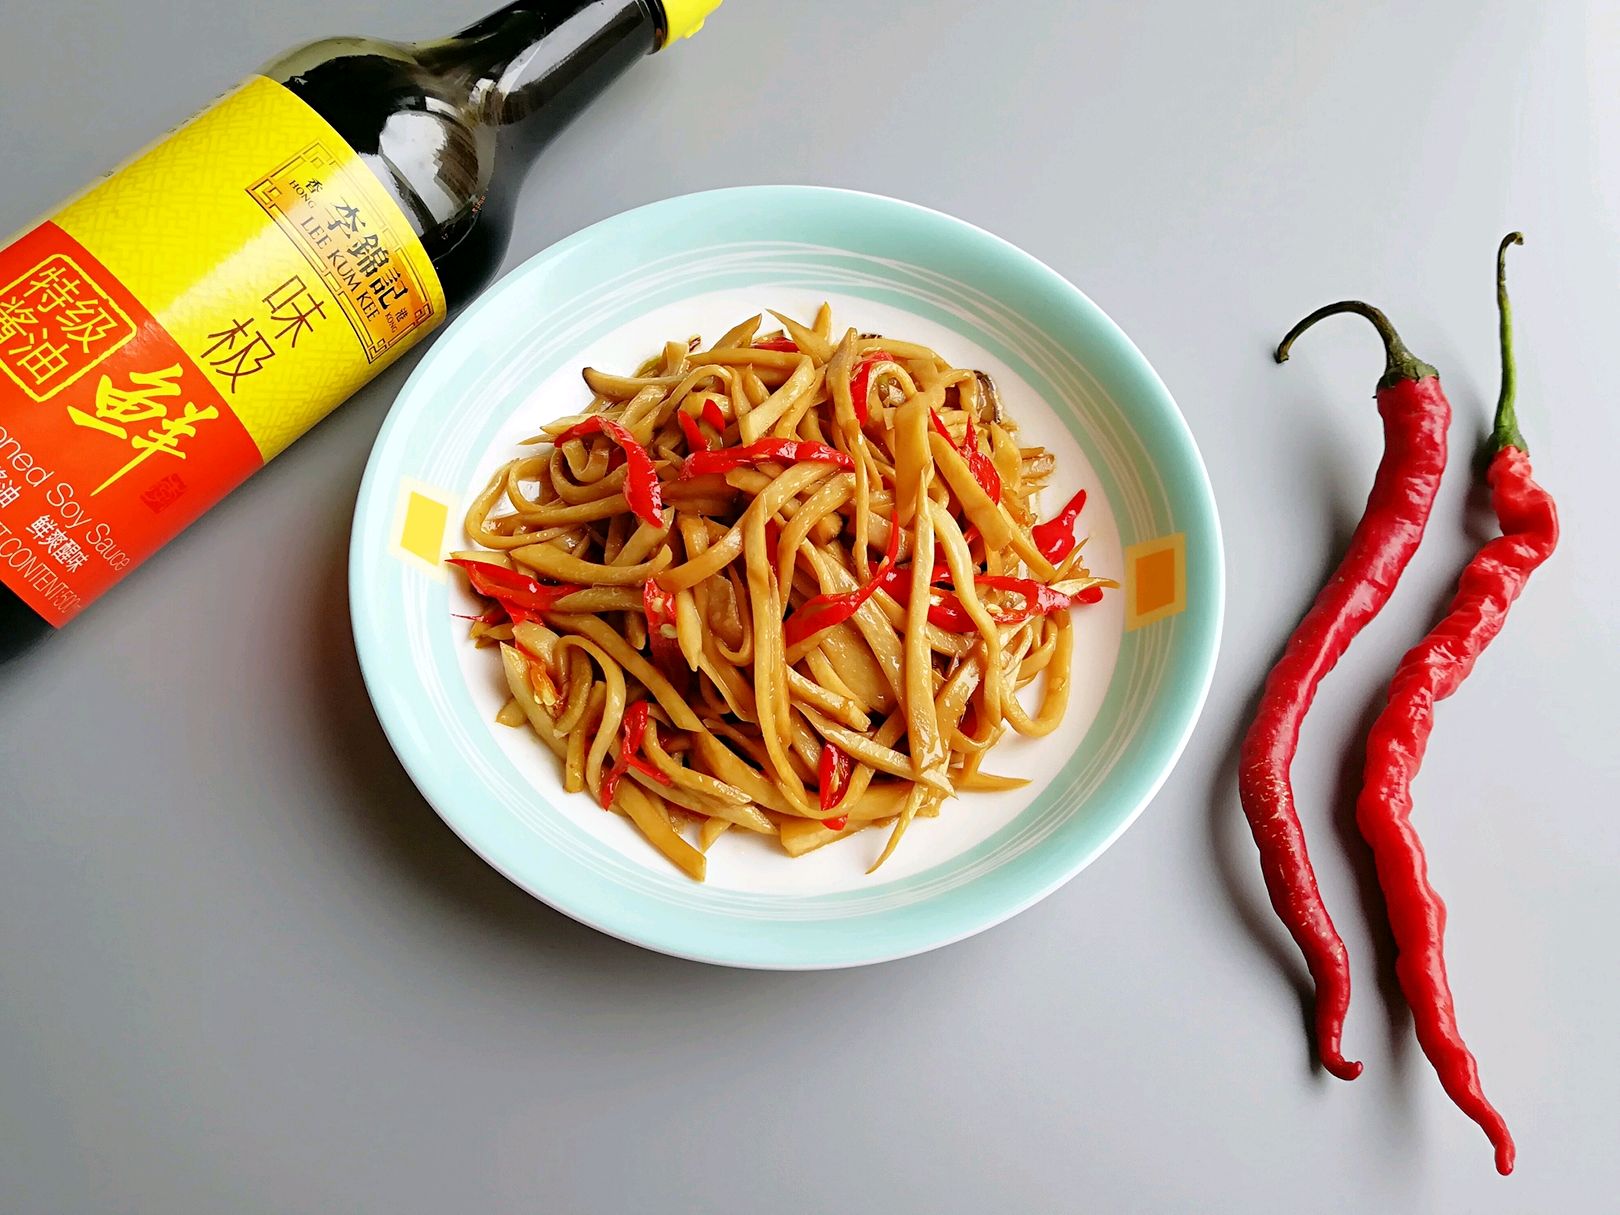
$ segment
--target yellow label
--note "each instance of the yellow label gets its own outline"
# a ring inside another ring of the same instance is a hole
[[[331,126],[290,91],[265,78],[255,76],[219,103],[59,211],[52,219],[117,278],[202,371],[268,461],[443,320],[447,305],[436,273],[397,203]]]

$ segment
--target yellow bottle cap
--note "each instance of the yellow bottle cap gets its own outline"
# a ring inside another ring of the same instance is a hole
[[[664,44],[666,48],[681,39],[688,38],[697,33],[703,26],[707,17],[720,6],[723,0],[663,0],[667,29]]]

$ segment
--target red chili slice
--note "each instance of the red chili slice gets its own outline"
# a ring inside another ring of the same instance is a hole
[[[465,570],[474,591],[497,601],[515,623],[523,623],[538,614],[553,610],[558,600],[582,590],[579,586],[566,584],[554,585],[543,584],[534,578],[503,566],[464,558],[452,558],[449,562]]]
[[[1076,606],[1094,604],[1103,598],[1103,587],[1087,586],[1071,593],[1059,591],[1031,579],[1003,576],[978,575],[974,580],[976,586],[985,586],[1019,594],[1025,600],[1022,607],[1012,609],[990,606],[986,609],[997,624],[1010,625],[1022,623],[1034,617]],[[956,594],[947,590],[932,588],[928,618],[930,623],[948,632],[965,633],[976,631],[977,627]],[[910,601],[910,570],[889,571],[882,581],[884,590],[902,604]]]
[[[847,470],[854,468],[849,456],[825,444],[811,441],[766,437],[745,446],[693,453],[684,461],[680,478],[686,480],[703,475],[720,474],[740,468],[771,462],[783,463],[826,462]]]
[[[849,755],[832,743],[825,743],[818,761],[819,807],[824,811],[832,811],[841,803],[848,789],[853,768],[853,761]],[[823,820],[823,824],[834,830],[842,830],[848,820],[846,815]]]
[[[687,441],[689,450],[693,452],[708,451],[712,446],[703,434],[696,419],[691,415],[683,410],[678,410],[677,415],[679,427]]]
[[[633,513],[644,522],[655,528],[663,528],[661,488],[656,469],[648,452],[620,422],[593,414],[566,431],[555,440],[557,445],[599,434],[607,436],[623,451],[628,467],[624,491],[625,498]]]
[[[856,418],[863,427],[867,422],[869,417],[869,400],[872,373],[875,367],[882,363],[896,361],[893,355],[881,350],[874,350],[865,355],[852,371],[850,387]]]
[[[650,645],[655,665],[677,685],[683,684],[689,672],[676,635],[675,595],[661,587],[655,579],[648,579],[644,585],[644,606]]]
[[[650,722],[650,707],[648,701],[640,700],[627,707],[622,722],[619,755],[603,776],[600,791],[600,804],[605,808],[610,808],[620,782],[626,773],[632,768],[645,773],[661,784],[672,784],[671,777],[655,768],[637,753],[643,744]]]
[[[1077,542],[1075,533],[1078,518],[1087,501],[1087,491],[1082,488],[1071,498],[1055,517],[1032,528],[1031,533],[1038,550],[1049,562],[1056,564],[1062,561],[1074,548]]]
[[[935,430],[961,454],[976,482],[994,502],[999,503],[1003,492],[1000,476],[993,463],[978,447],[975,426],[971,415],[966,415],[964,439],[960,444],[955,442],[937,412],[930,410],[930,420]]]
[[[893,570],[898,554],[900,528],[891,522],[889,539],[883,561],[870,581],[853,591],[831,594],[819,594],[807,601],[788,618],[784,625],[784,642],[790,647],[852,617],[875,592]]]

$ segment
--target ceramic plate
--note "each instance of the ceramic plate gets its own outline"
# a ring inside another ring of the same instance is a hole
[[[988,233],[936,212],[881,197],[809,187],[753,187],[674,198],[608,219],[544,251],[489,290],[441,336],[406,385],[380,433],[361,488],[350,555],[353,623],[364,676],[387,735],[418,787],[454,830],[493,866],[546,903],[605,932],[674,955],[740,967],[845,967],[915,954],[1002,922],[1078,873],[1131,824],[1166,778],[1193,727],[1211,679],[1222,618],[1223,566],[1215,504],[1196,446],[1168,391],[1136,347],[1086,296],[1048,267]],[[794,860],[765,838],[729,831],[710,852],[708,882],[697,885],[676,871],[624,820],[561,788],[558,763],[531,735],[493,722],[504,696],[497,653],[474,649],[455,613],[475,611],[473,599],[440,563],[444,552],[467,544],[460,525],[469,499],[540,423],[584,407],[583,365],[628,372],[670,338],[713,337],[766,307],[808,319],[822,300],[831,301],[835,324],[931,344],[956,365],[988,370],[1026,437],[1058,453],[1049,512],[1077,486],[1091,493],[1083,520],[1090,568],[1123,584],[1100,605],[1077,612],[1073,701],[1059,731],[1042,740],[1011,739],[997,748],[985,769],[1032,779],[1016,794],[968,794],[914,825],[888,866],[867,876],[886,832],[871,830]]]

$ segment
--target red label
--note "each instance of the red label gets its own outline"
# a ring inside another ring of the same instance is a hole
[[[250,435],[201,370],[135,297],[84,248],[54,224],[46,223],[0,251],[0,459],[0,580],[53,625],[61,625],[262,465],[262,455]]]

